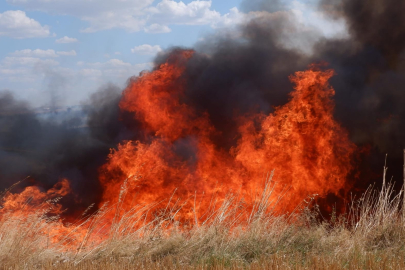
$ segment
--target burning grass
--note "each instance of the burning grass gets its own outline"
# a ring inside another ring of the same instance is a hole
[[[333,117],[334,103],[332,99],[335,92],[328,82],[334,72],[315,65],[290,77],[294,85],[289,102],[267,115],[260,113],[234,118],[238,130],[230,140],[235,140],[235,145],[229,149],[219,146],[215,139],[222,134],[215,126],[207,113],[198,110],[186,99],[186,85],[182,76],[187,63],[195,52],[183,50],[173,53],[166,62],[132,80],[124,91],[119,106],[122,111],[130,112],[142,132],[142,140],[123,141],[110,154],[107,161],[99,170],[99,181],[102,188],[101,201],[87,210],[72,224],[63,219],[64,211],[58,199],[68,194],[75,195],[68,180],[63,180],[44,193],[36,186],[29,186],[22,192],[15,194],[7,190],[1,198],[0,221],[0,265],[7,269],[65,269],[75,267],[81,269],[191,268],[212,269],[230,268],[333,269],[376,269],[405,266],[404,256],[405,224],[405,212],[403,192],[395,196],[393,186],[385,182],[381,191],[367,190],[361,198],[350,200],[352,204],[339,215],[332,211],[333,206],[322,202],[322,208],[332,212],[331,216],[323,217],[316,203],[316,198],[331,195],[340,200],[347,199],[352,186],[349,177],[354,168],[353,158],[357,148],[349,139],[348,134]],[[263,178],[260,172],[273,170],[278,173],[273,180],[273,173]],[[75,220],[70,214],[69,221]]]
[[[84,216],[75,224],[62,224],[60,219],[48,214],[54,210],[57,199],[45,201],[39,207],[30,205],[28,196],[26,204],[22,205],[24,215],[15,215],[15,209],[3,213],[0,224],[0,264],[2,269],[170,269],[269,269],[405,269],[405,216],[403,194],[404,189],[398,194],[394,194],[393,185],[386,182],[384,173],[384,185],[379,192],[371,188],[360,198],[354,200],[343,215],[332,214],[327,220],[320,216],[313,198],[309,198],[292,212],[287,214],[279,214],[273,210],[288,196],[273,198],[272,193],[277,183],[272,180],[273,174],[268,177],[261,192],[255,197],[250,207],[241,195],[230,192],[223,201],[215,203],[215,198],[211,198],[214,205],[202,220],[186,223],[179,222],[176,216],[182,206],[182,202],[170,203],[171,197],[161,204],[169,207],[158,207],[154,205],[138,205],[126,212],[120,212],[120,203],[109,207],[105,206],[92,215]],[[102,218],[114,212],[113,223],[108,223]],[[126,186],[123,186],[119,201],[124,199]],[[59,233],[62,225],[64,229],[63,234],[55,238],[54,233]]]

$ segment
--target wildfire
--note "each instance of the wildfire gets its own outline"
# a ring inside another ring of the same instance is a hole
[[[211,196],[221,199],[231,190],[253,191],[260,187],[264,175],[274,169],[276,173],[277,188],[273,196],[279,196],[285,188],[291,188],[286,195],[285,204],[278,206],[285,211],[291,211],[306,197],[316,194],[324,196],[330,193],[337,194],[343,189],[347,189],[346,179],[352,168],[351,157],[356,147],[349,140],[347,134],[333,118],[334,104],[332,100],[335,91],[327,82],[335,73],[331,70],[322,71],[313,66],[309,70],[297,73],[289,78],[295,85],[290,101],[286,105],[276,108],[275,112],[267,116],[261,114],[241,117],[239,131],[240,139],[235,147],[227,152],[219,145],[214,144],[210,137],[217,132],[210,122],[207,114],[197,115],[196,111],[184,101],[185,86],[181,77],[187,60],[193,54],[187,50],[174,56],[152,72],[144,74],[130,84],[124,92],[120,106],[122,110],[133,112],[137,121],[142,123],[147,139],[143,142],[128,141],[120,145],[117,150],[111,153],[108,162],[101,170],[101,181],[104,187],[104,200],[116,201],[123,181],[127,178],[131,191],[125,199],[124,206],[131,207],[133,203],[150,204],[171,196],[175,190],[175,198],[188,199],[197,193],[206,195],[198,209],[194,209],[191,201],[183,207],[181,218],[186,219],[191,217],[193,211],[204,212],[209,206]]]
[[[341,191],[351,188],[347,183],[347,176],[353,168],[351,160],[356,147],[350,141],[346,132],[333,118],[334,103],[332,99],[335,90],[327,82],[334,74],[333,70],[323,71],[312,65],[308,70],[296,73],[289,78],[295,86],[288,103],[275,109],[270,115],[258,114],[241,116],[237,120],[239,124],[237,144],[230,150],[214,143],[212,136],[221,135],[210,121],[207,113],[199,113],[187,101],[185,94],[186,86],[182,76],[188,62],[195,52],[186,50],[171,54],[167,62],[157,67],[154,71],[142,73],[138,78],[134,79],[124,91],[120,105],[121,110],[133,113],[135,120],[140,123],[144,134],[143,141],[126,141],[121,143],[116,150],[112,150],[106,163],[99,171],[103,192],[102,201],[99,207],[107,202],[111,205],[117,205],[116,211],[128,211],[136,205],[141,206],[151,205],[170,198],[171,207],[182,200],[183,206],[177,216],[179,220],[185,222],[192,219],[197,222],[212,205],[213,196],[218,201],[224,200],[229,191],[238,192],[249,201],[249,195],[262,186],[264,175],[274,170],[276,186],[272,195],[276,198],[284,194],[284,199],[277,207],[277,211],[291,211],[301,202],[309,196],[316,194],[323,197],[329,194],[338,195]],[[67,194],[70,190],[67,180],[63,181],[45,194],[35,187],[29,187],[20,194],[7,194],[3,199],[3,216],[6,211],[24,207],[30,197],[31,204]],[[108,224],[117,217],[117,213],[111,212],[102,216]]]

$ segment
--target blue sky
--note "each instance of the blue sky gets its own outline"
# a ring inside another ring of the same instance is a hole
[[[14,93],[17,97],[30,101],[34,106],[49,105],[52,96],[56,96],[60,106],[79,104],[100,87],[110,82],[124,88],[127,79],[150,67],[154,56],[161,51],[172,46],[186,46],[191,47],[201,38],[222,28],[231,28],[242,22],[246,15],[240,11],[241,0],[183,1],[169,0],[2,0],[0,6],[0,90],[6,89]],[[318,24],[321,18],[299,1],[291,1],[291,6],[302,25],[311,26]],[[325,35],[341,31],[340,26],[332,23],[322,29]]]

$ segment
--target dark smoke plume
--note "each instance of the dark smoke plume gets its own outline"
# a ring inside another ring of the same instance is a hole
[[[336,116],[350,132],[353,140],[356,144],[370,145],[373,153],[369,156],[371,164],[365,164],[369,166],[376,164],[373,160],[380,160],[380,165],[384,154],[388,154],[389,171],[394,175],[394,180],[401,183],[402,173],[402,151],[405,147],[405,106],[405,65],[404,60],[405,38],[405,2],[394,0],[374,0],[370,1],[356,0],[335,1],[325,0],[320,4],[321,9],[337,18],[345,18],[350,35],[348,40],[323,40],[316,47],[317,54],[314,59],[328,61],[339,75],[332,79],[332,84],[336,89]]]
[[[286,48],[282,45],[279,38],[284,34],[283,30],[290,29],[291,23],[287,14],[278,14],[274,16],[270,14],[259,19],[253,20],[241,28],[241,37],[236,39],[232,35],[221,37],[213,36],[197,46],[197,53],[189,60],[184,76],[186,80],[186,102],[190,104],[201,113],[208,112],[211,121],[221,133],[218,138],[214,138],[219,147],[225,147],[229,148],[235,145],[238,123],[237,117],[248,113],[263,112],[267,114],[273,111],[273,106],[282,105],[288,101],[288,93],[293,89],[288,77],[296,71],[305,69],[309,62],[301,52]],[[156,65],[166,60],[171,52],[156,58]]]
[[[106,161],[110,148],[114,148],[121,140],[132,138],[136,135],[125,126],[125,121],[119,121],[120,115],[118,105],[121,94],[121,90],[112,85],[108,85],[91,96],[89,105],[87,105],[84,111],[76,113],[60,112],[54,112],[46,117],[36,112],[25,103],[16,100],[10,92],[0,92],[0,188],[4,189],[29,176],[29,178],[21,183],[20,188],[34,184],[46,189],[50,188],[62,178],[70,179],[73,195],[64,199],[65,206],[74,205],[68,209],[72,211],[83,209],[92,203],[97,203],[101,194],[101,190],[98,180],[98,168]]]

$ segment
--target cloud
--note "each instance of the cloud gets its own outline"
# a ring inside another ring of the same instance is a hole
[[[10,54],[13,56],[30,57],[48,58],[52,58],[57,57],[59,56],[55,53],[55,51],[50,49],[46,50],[37,49],[33,50],[29,49],[26,49],[22,50],[18,50]]]
[[[57,54],[63,56],[76,56],[77,54],[75,50],[70,50],[72,51],[58,51]]]
[[[229,27],[236,26],[240,24],[246,20],[246,19],[250,16],[246,14],[239,11],[238,8],[235,7],[230,10],[230,12],[224,15],[218,20],[212,23],[212,27],[216,28]]]
[[[168,26],[154,23],[148,26],[144,27],[144,31],[147,33],[168,33],[172,31]]]
[[[33,50],[29,49],[26,49],[22,50],[18,50],[9,54],[15,58],[19,57],[27,59],[48,58],[55,58],[61,56],[75,56],[77,55],[75,50],[67,51],[61,51],[55,52],[54,50],[50,49],[46,50],[38,49]]]
[[[74,43],[79,41],[75,38],[71,38],[67,36],[65,36],[61,38],[56,40],[55,42],[60,44],[69,43]]]
[[[118,59],[111,59],[105,62],[85,63],[87,62],[78,62],[76,68],[67,68],[60,66],[58,61],[53,58],[25,57],[9,56],[0,61],[0,80],[3,87],[10,89],[20,97],[28,100],[38,106],[50,103],[48,93],[52,86],[59,82],[60,77],[64,83],[57,88],[57,93],[63,99],[59,100],[64,104],[69,105],[80,104],[87,96],[101,85],[105,83],[114,83],[124,88],[128,78],[139,74],[141,71],[152,68],[153,64],[151,63],[132,64]],[[29,93],[27,89],[33,89]]]
[[[134,53],[142,55],[154,55],[162,51],[161,47],[158,45],[154,45],[154,46],[147,44],[142,44],[144,45],[137,46],[132,49],[131,50],[132,53]]]
[[[210,25],[214,27],[233,21],[234,10],[223,16],[212,8],[212,1],[192,1],[186,4],[182,1],[162,0],[155,5],[152,5],[155,0],[98,0],[96,5],[93,0],[59,0],[55,1],[43,0],[7,0],[7,3],[23,7],[29,10],[35,10],[47,12],[51,14],[69,15],[77,17],[89,23],[88,27],[80,30],[87,33],[117,28],[124,29],[129,32],[133,32],[144,31],[148,33],[167,33],[171,31],[168,25]]]
[[[4,67],[13,67],[17,66],[30,67],[45,65],[50,65],[54,66],[59,64],[59,62],[53,59],[42,59],[34,57],[6,57],[2,60],[1,65]]]
[[[108,16],[121,13],[124,15],[129,14],[135,16],[139,15],[139,11],[146,7],[150,6],[153,2],[153,0],[96,0],[98,1],[90,0],[56,0],[52,1],[46,0],[7,0],[8,3],[13,5],[20,6],[28,9],[63,15],[69,15],[81,18],[86,21],[90,21],[96,18],[100,18],[104,15],[106,20],[109,20]]]
[[[105,17],[97,17],[84,19],[90,22],[90,27],[81,30],[81,32],[86,33],[91,33],[103,30],[107,30],[117,28],[124,29],[130,32],[137,32],[143,29],[144,24],[145,26],[145,21],[141,19],[136,18],[129,14],[128,15],[116,13],[112,13]]]
[[[43,37],[47,37],[50,35],[49,26],[43,26],[37,21],[26,16],[26,12],[19,10],[15,11],[6,11],[0,14],[0,36],[5,36],[18,39],[29,38]]]
[[[132,63],[125,62],[119,59],[110,59],[109,61],[103,62],[88,63],[81,61],[77,62],[77,66],[81,68],[82,75],[90,76],[86,79],[90,79],[100,81],[100,83],[105,83],[110,81],[121,84],[122,82],[127,80],[128,78],[139,74],[142,70],[151,69],[153,65],[152,63],[130,64]]]
[[[118,28],[124,29],[130,32],[142,31],[145,24],[145,14],[143,13],[144,9],[152,4],[154,0],[119,0],[115,1],[109,0],[59,0],[55,1],[41,0],[7,0],[8,3],[14,5],[23,7],[30,10],[43,11],[51,14],[68,15],[77,17],[89,23],[89,27],[82,29],[82,32],[95,32],[97,31]]]
[[[0,61],[0,79],[3,85],[11,89],[13,85],[23,85],[20,90],[21,94],[25,93],[25,89],[32,87],[36,84],[40,83],[42,77],[38,76],[38,71],[48,67],[53,69],[58,68],[59,62],[53,59],[43,59],[36,57],[22,56],[24,57],[9,56]]]
[[[86,77],[93,77],[93,78],[97,77],[101,77],[103,74],[104,73],[100,70],[96,69],[90,69],[86,68],[81,70],[81,74]]]
[[[222,15],[218,12],[212,9],[212,1],[193,1],[187,4],[182,1],[178,2],[171,0],[163,0],[154,7],[149,8],[148,11],[150,14],[148,18],[148,22],[153,24],[145,28],[145,32],[152,32],[162,33],[171,31],[168,25],[209,25],[214,28],[232,27],[241,23],[246,19],[247,14],[241,12],[235,7],[230,9],[229,13]]]
[[[99,68],[112,67],[131,67],[131,64],[123,61],[119,59],[112,59],[105,62],[86,63],[81,61],[80,60],[77,64],[80,66],[81,66],[85,65]]]
[[[163,24],[161,25],[174,24],[199,25],[211,24],[221,19],[221,15],[218,11],[211,10],[212,1],[193,1],[187,4],[170,0],[163,0],[155,7],[151,7],[149,11],[151,15],[149,20],[154,23]]]

